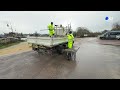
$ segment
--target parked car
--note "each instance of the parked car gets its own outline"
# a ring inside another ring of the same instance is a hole
[[[116,30],[118,31],[109,31],[99,36],[101,37],[98,38],[103,39],[117,39],[118,38],[119,40],[120,34],[120,30]]]
[[[119,40],[120,40],[120,35],[116,35],[116,39]]]

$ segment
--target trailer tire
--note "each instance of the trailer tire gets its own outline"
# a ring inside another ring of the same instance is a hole
[[[57,47],[56,48],[58,54],[62,54],[63,52],[64,47],[61,45]]]
[[[35,48],[33,46],[32,49],[33,50],[35,51]]]

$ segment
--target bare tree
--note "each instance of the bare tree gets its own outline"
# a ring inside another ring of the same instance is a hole
[[[113,24],[112,29],[113,30],[120,30],[120,23],[118,22],[117,22]]]
[[[90,31],[85,27],[78,27],[77,29],[76,36],[79,37],[84,37],[84,34],[90,34]]]

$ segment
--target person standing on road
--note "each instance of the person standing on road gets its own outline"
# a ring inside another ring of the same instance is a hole
[[[67,44],[68,49],[72,49],[73,47],[74,40],[74,36],[73,35],[71,30],[67,36],[68,40],[68,46]],[[69,61],[72,55],[71,52],[68,52],[67,54],[67,58]]]
[[[52,21],[51,24],[48,25],[49,35],[51,38],[53,36],[55,32],[54,31],[54,26]]]

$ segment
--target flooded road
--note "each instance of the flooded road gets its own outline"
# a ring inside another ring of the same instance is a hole
[[[80,48],[77,53],[76,57],[76,61],[69,61],[65,59],[66,58],[61,55],[53,55],[55,56],[39,55],[37,52],[33,51],[29,51],[21,53],[8,56],[1,56],[0,59],[0,79],[5,79],[3,78],[10,79],[120,79],[120,46],[103,45],[98,42],[96,38],[85,38],[83,39],[77,39],[76,43],[75,41],[75,46],[80,46]]]

